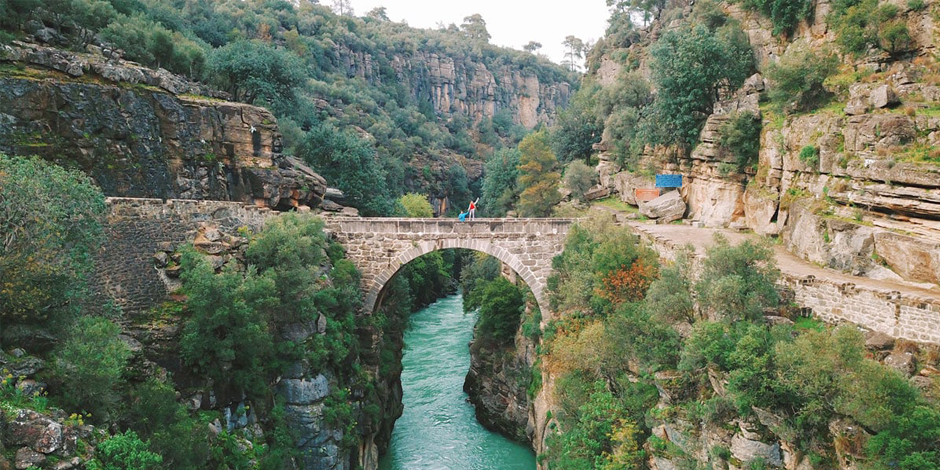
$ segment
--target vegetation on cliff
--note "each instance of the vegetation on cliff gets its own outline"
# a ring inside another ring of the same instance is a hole
[[[707,426],[748,422],[806,454],[815,466],[825,467],[847,459],[866,469],[913,468],[940,468],[936,445],[940,432],[940,410],[897,371],[872,359],[856,326],[829,328],[812,322],[767,321],[766,313],[783,313],[775,285],[777,273],[769,247],[748,242],[733,247],[722,238],[709,250],[697,279],[690,278],[689,253],[681,253],[675,262],[650,271],[645,263],[658,264],[652,252],[624,229],[596,219],[573,228],[563,254],[555,260],[556,273],[550,285],[552,303],[562,317],[549,326],[543,346],[545,367],[556,376],[555,399],[559,406],[543,457],[553,469],[643,467],[651,455],[693,465],[696,458],[688,443],[671,433],[668,439],[653,428],[688,421],[696,434]],[[627,284],[640,287],[631,296],[611,295],[611,276],[632,280]],[[710,450],[709,461],[717,465],[732,458],[726,449]],[[864,430],[854,435],[844,434],[834,422],[847,422]],[[755,462],[739,462],[763,469]]]
[[[469,17],[463,25],[425,31],[390,21],[380,8],[361,18],[337,14],[316,2],[224,1],[201,0],[173,5],[151,0],[58,0],[54,3],[19,0],[0,3],[0,40],[7,41],[32,33],[58,46],[80,48],[97,40],[123,51],[126,57],[152,67],[161,67],[216,86],[241,101],[269,107],[279,119],[286,149],[300,156],[350,196],[350,203],[370,215],[390,215],[392,208],[387,202],[408,191],[428,194],[438,201],[450,196],[455,205],[463,204],[471,182],[464,174],[469,167],[461,158],[482,161],[502,145],[514,145],[525,133],[518,110],[511,107],[512,88],[490,97],[481,89],[489,84],[472,82],[479,65],[503,87],[504,77],[521,87],[519,77],[537,77],[546,88],[562,83],[567,88],[575,80],[569,72],[534,54],[489,45],[484,21],[478,15]],[[469,97],[433,98],[429,76],[439,76],[451,60],[461,84],[471,89]],[[483,113],[488,103],[495,105],[495,114]],[[556,103],[546,103],[552,114]],[[327,138],[338,129],[342,131],[334,138]],[[458,167],[465,176],[453,173]]]

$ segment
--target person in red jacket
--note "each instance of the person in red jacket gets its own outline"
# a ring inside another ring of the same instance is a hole
[[[469,206],[468,213],[470,221],[475,219],[475,214],[476,206],[479,200],[479,198],[478,197],[475,201],[471,201]]]

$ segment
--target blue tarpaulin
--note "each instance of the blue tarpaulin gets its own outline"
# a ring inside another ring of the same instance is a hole
[[[657,174],[656,177],[656,188],[682,188],[682,174]]]

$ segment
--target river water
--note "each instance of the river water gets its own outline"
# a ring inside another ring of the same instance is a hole
[[[462,313],[462,296],[454,295],[440,300],[410,317],[409,326],[404,335],[405,343],[402,378],[404,413],[395,425],[389,450],[380,463],[380,470],[532,470],[536,468],[535,457],[530,449],[483,428],[475,418],[474,410],[462,388],[470,364],[469,345],[477,315]]]

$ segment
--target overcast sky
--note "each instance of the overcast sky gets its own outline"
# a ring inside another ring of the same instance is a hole
[[[351,0],[356,16],[362,16],[375,7],[384,6],[390,19],[394,21],[405,21],[411,26],[421,28],[435,28],[439,22],[461,24],[464,17],[480,12],[486,22],[492,44],[519,49],[525,44],[533,40],[542,43],[544,47],[539,51],[557,63],[563,61],[563,47],[561,43],[567,35],[573,35],[585,41],[598,39],[603,36],[609,14],[604,0],[577,0],[573,1],[549,0]],[[332,0],[321,0],[321,4],[332,5]]]

